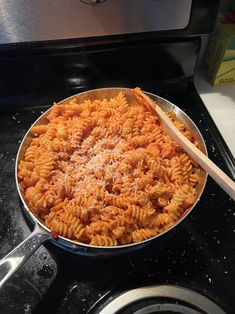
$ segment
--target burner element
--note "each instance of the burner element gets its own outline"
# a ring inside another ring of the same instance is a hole
[[[147,286],[127,291],[115,298],[110,299],[102,305],[99,305],[95,313],[106,314],[114,313],[133,314],[168,313],[187,314],[200,314],[204,313],[225,314],[223,309],[206,297],[192,290],[178,286],[168,285],[160,285],[158,286]]]
[[[170,313],[181,314],[199,314],[203,312],[198,312],[198,311],[183,305],[177,304],[163,303],[165,304],[155,304],[147,306],[141,309],[134,312],[132,313],[135,314],[145,314],[162,313],[166,314]]]

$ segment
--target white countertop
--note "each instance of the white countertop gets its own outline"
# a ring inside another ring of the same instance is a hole
[[[212,86],[205,77],[204,73],[199,73],[195,79],[195,85],[206,107],[225,141],[234,157],[235,157],[235,85]]]

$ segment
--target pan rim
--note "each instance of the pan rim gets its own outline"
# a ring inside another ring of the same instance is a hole
[[[51,234],[51,240],[55,245],[58,240],[61,245],[72,250],[77,249],[77,250],[81,249],[85,250],[94,249],[111,251],[112,250],[118,250],[132,248],[139,246],[145,245],[149,242],[162,236],[167,234],[171,230],[180,224],[192,211],[199,201],[204,190],[206,185],[208,175],[206,171],[203,177],[203,183],[201,184],[201,188],[196,200],[192,207],[187,210],[183,215],[176,223],[166,230],[152,237],[147,239],[140,242],[127,244],[123,245],[109,246],[97,246],[75,241],[59,235],[54,238]],[[20,154],[25,141],[28,137],[33,126],[44,117],[46,117],[51,110],[52,106],[46,110],[46,111],[37,118],[27,131],[22,140],[17,153],[15,165],[15,179],[18,193],[23,204],[23,209],[25,213],[29,216],[34,223],[42,228],[44,232],[52,234],[49,228],[46,227],[30,210],[25,200],[20,188],[20,184],[18,176],[18,169]],[[151,93],[146,91],[142,91],[145,93],[151,97],[151,96],[169,104],[173,108],[182,114],[192,124],[196,131],[197,136],[199,137],[205,154],[208,155],[206,144],[200,131],[197,126],[194,122],[186,113],[173,103],[166,99],[156,94]],[[129,91],[133,88],[121,87],[110,87],[106,88],[101,88],[93,89],[78,93],[70,96],[57,102],[56,104],[60,105],[69,100],[75,97],[97,91],[112,90],[116,90]]]

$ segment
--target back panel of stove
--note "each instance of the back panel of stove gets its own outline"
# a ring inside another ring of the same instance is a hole
[[[160,14],[163,16],[174,9],[175,11],[173,15],[177,16],[185,12],[187,21],[180,25],[156,28],[154,32],[147,29],[143,32],[137,29],[131,33],[120,32],[115,35],[106,35],[72,38],[74,36],[67,36],[61,40],[52,36],[44,40],[30,39],[28,43],[13,38],[7,23],[2,25],[2,29],[8,32],[9,41],[0,46],[0,66],[1,70],[0,85],[0,108],[31,107],[46,106],[67,96],[86,90],[99,87],[116,86],[133,86],[140,85],[143,89],[151,80],[159,92],[163,89],[171,89],[180,84],[185,86],[187,81],[193,77],[200,47],[201,35],[210,32],[214,24],[219,0],[197,1],[187,1],[190,8],[183,4],[184,1],[173,1],[163,0],[161,1],[149,1],[153,4],[159,6],[156,17]],[[92,6],[76,1],[83,5],[88,6],[87,10],[104,10],[105,6],[110,6],[112,1],[108,0],[103,3]],[[0,0],[0,12],[11,12],[10,17],[15,14],[10,8],[11,1]],[[30,6],[34,6],[36,14],[42,6],[35,0],[30,2]],[[28,2],[24,0],[18,14],[23,14],[23,8]],[[128,6],[139,3],[141,1],[129,1]],[[61,8],[62,2],[58,1],[57,9]],[[169,16],[166,20],[170,23]],[[114,9],[110,7],[110,12]]]
[[[179,0],[175,1],[169,0],[151,0],[147,1],[137,0],[94,0],[80,0],[70,1],[59,0],[55,1],[47,0],[42,1],[38,0],[26,0],[18,1],[0,0],[1,16],[0,26],[3,30],[0,36],[0,44],[38,41],[59,40],[71,38],[80,38],[144,32],[164,30],[181,29],[186,28],[189,23],[191,11],[192,0]]]
[[[0,44],[8,44],[62,40],[85,38],[90,38],[100,36],[108,36],[122,34],[176,30],[183,30],[193,25],[195,18],[194,12],[196,12],[197,23],[201,30],[210,27],[211,18],[205,19],[209,12],[211,16],[213,16],[217,5],[217,1],[208,0],[206,4],[198,0],[151,0],[147,1],[137,0],[72,0],[66,1],[60,0],[54,1],[46,0],[42,1],[38,0],[24,0],[18,1],[0,0],[0,12],[1,16],[0,25],[1,30],[0,37]]]

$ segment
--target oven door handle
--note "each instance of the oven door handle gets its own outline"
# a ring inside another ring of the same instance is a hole
[[[3,258],[0,262],[0,289],[6,281],[14,274],[16,270],[20,268],[39,247],[43,243],[48,240],[52,238],[50,233],[46,231],[37,224],[36,224],[33,232],[22,242],[14,249]]]

